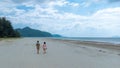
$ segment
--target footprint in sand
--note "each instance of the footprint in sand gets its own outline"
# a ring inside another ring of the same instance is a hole
[[[81,48],[85,48],[87,47],[83,47]]]
[[[118,54],[119,55],[120,57],[120,54]]]
[[[101,52],[106,53],[106,51],[100,50],[98,51]]]

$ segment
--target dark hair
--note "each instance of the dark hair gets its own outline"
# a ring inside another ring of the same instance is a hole
[[[46,42],[43,43],[46,44]]]
[[[37,42],[39,42],[38,40]]]

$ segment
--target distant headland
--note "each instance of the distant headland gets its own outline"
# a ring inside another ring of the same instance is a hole
[[[49,32],[39,30],[30,28],[31,27],[25,27],[21,29],[21,28],[14,29],[10,21],[8,20],[4,17],[0,17],[0,38],[4,38],[13,37],[63,37],[61,35],[49,33]]]
[[[20,28],[16,29],[20,34],[22,37],[61,37],[61,35],[56,34],[52,34],[48,32],[35,29],[33,29],[29,27],[25,27],[21,29]]]

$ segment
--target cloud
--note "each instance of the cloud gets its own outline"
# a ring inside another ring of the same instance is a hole
[[[19,3],[28,2],[30,0],[10,0],[15,3]]]
[[[10,0],[14,3],[15,3],[19,4],[29,2],[38,4],[36,3],[40,4],[44,4],[42,3],[49,4],[47,5],[51,7],[52,5],[52,7],[57,6],[62,6],[66,5],[75,7],[79,6],[79,3],[70,2],[66,0]]]
[[[58,1],[52,1],[48,3],[48,6],[53,6],[51,7],[58,6],[63,6],[67,4],[68,2],[64,0],[60,0]]]
[[[116,2],[120,2],[120,0],[109,0],[107,1],[111,3]]]
[[[91,5],[97,6],[98,5],[105,4],[107,0],[87,0],[83,1],[81,4],[80,3],[81,7],[86,7],[84,8],[88,7],[92,7],[90,6],[94,7]]]
[[[57,0],[59,1],[55,0],[57,1],[52,1],[48,3],[48,6],[51,7],[57,7],[55,6],[63,7],[67,6],[74,7],[79,7],[80,6],[79,3],[71,2],[70,2],[66,0]]]
[[[73,7],[79,7],[80,5],[81,4],[77,3],[71,2],[73,3],[69,3],[67,4]]]
[[[116,35],[119,35],[120,27],[119,29],[120,23],[119,25],[120,19],[119,21],[120,15],[120,8],[118,7],[114,8],[110,8],[99,10],[97,12],[90,16],[83,16],[72,13],[64,13],[62,14],[60,13],[56,10],[49,8],[44,9],[41,7],[36,5],[35,9],[30,11],[26,13],[20,11],[18,10],[15,11],[21,12],[20,14],[18,13],[17,12],[17,17],[9,16],[9,17],[13,22],[14,23],[18,24],[22,23],[26,23],[24,24],[31,26],[33,28],[34,28],[46,31],[53,33],[56,33],[67,36],[88,36],[95,37],[97,36],[108,37]],[[21,14],[22,13],[22,16]]]
[[[64,27],[62,26],[58,28],[64,28],[60,30],[59,29],[58,33],[69,36],[73,36],[73,32],[74,34],[74,36],[86,36],[97,37],[95,36],[100,37],[100,36],[103,37],[108,37],[112,36],[119,35],[120,31],[119,33],[120,27],[119,29],[120,23],[119,25],[120,19],[119,21],[120,15],[120,8],[118,7],[114,8],[110,8],[99,10],[97,12],[90,16],[83,16],[74,14],[68,13],[63,14],[63,18],[64,17],[64,15],[66,20],[70,20],[70,22],[68,23],[64,23]]]
[[[98,36],[108,36],[119,35],[120,33],[120,27],[119,29],[120,23],[119,25],[120,19],[119,21],[120,15],[120,7],[107,8],[98,10],[94,13],[89,16],[85,16],[78,14],[77,14],[73,12],[62,12],[63,8],[62,10],[57,10],[59,9],[55,7],[57,6],[62,7],[67,6],[71,6],[71,8],[72,8],[80,6],[80,4],[79,3],[71,2],[64,0],[59,0],[52,1],[54,0],[50,0],[48,1],[50,2],[46,2],[49,0],[39,0],[42,1],[40,2],[45,4],[42,4],[37,4],[31,0],[27,1],[27,0],[25,1],[21,0],[21,2],[13,2],[15,3],[7,2],[0,2],[0,16],[5,16],[10,20],[11,20],[13,25],[18,25],[14,27],[20,27],[21,24],[23,26],[21,27],[28,26],[29,26],[36,29],[47,31],[52,33],[59,34],[66,36],[93,36],[91,37]],[[27,10],[26,12],[26,8],[31,10]],[[20,4],[15,4],[17,3],[22,3]],[[98,0],[95,1],[98,2]],[[32,6],[32,10],[31,8]]]
[[[31,0],[11,0],[12,2],[17,3],[23,3],[32,1],[33,2],[46,3],[44,2],[56,1],[54,0],[33,0],[35,1]]]
[[[80,5],[84,7],[88,7],[93,3],[89,2],[84,2]]]

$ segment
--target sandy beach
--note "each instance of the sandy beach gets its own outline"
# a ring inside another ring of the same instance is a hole
[[[13,39],[15,38],[10,38],[8,39],[0,39],[0,68],[120,68],[120,46],[118,45],[109,44],[105,43],[87,42],[86,40],[86,42],[62,40],[53,39],[49,38],[19,38]],[[36,54],[36,49],[35,45],[37,40],[39,40],[41,45],[42,45],[45,40],[47,43],[47,52],[48,53],[44,54],[43,53],[42,47],[40,50],[40,54]]]

